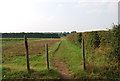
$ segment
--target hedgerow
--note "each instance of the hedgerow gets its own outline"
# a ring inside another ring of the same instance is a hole
[[[119,68],[120,62],[120,25],[116,25],[114,26],[113,27],[113,28],[107,31],[95,31],[79,33],[70,34],[67,38],[68,39],[74,43],[75,44],[81,44],[81,40],[84,39],[85,44],[85,48],[86,60],[88,68],[90,68],[91,62],[93,66],[94,67],[93,70],[97,68],[97,69],[99,73],[100,74],[96,74],[103,77],[106,77],[108,79],[117,79],[118,81],[119,77],[120,71],[119,73],[120,66]],[[90,73],[89,76],[91,75]],[[103,68],[100,68],[101,67]]]

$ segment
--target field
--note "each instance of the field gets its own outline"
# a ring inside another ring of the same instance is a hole
[[[119,81],[120,80],[119,76],[120,72],[119,64],[120,62],[119,57],[120,52],[119,37],[120,34],[117,28],[113,31],[95,31],[91,32],[77,33],[69,34],[68,36],[58,39],[53,38],[55,39],[46,38],[48,39],[38,38],[29,38],[28,40],[28,44],[30,60],[30,68],[31,70],[29,74],[27,71],[25,54],[25,50],[24,39],[22,38],[3,38],[2,51],[2,68],[3,72],[2,77],[4,79],[83,79],[88,80],[86,79],[100,80],[104,81],[109,80]],[[50,70],[47,69],[46,63],[45,44],[48,43],[50,66]],[[81,42],[84,38],[84,45],[85,63],[86,69],[83,68],[83,52],[82,47],[83,43]]]
[[[37,78],[44,79],[48,78],[46,79],[55,78],[59,78],[59,74],[52,65],[51,63],[50,67],[51,71],[49,72],[46,67],[46,62],[45,51],[45,47],[44,47],[47,42],[49,46],[49,54],[51,54],[56,48],[60,40],[61,39],[37,39],[39,38],[35,39],[36,38],[32,39],[28,39],[29,50],[30,60],[30,67],[32,71],[31,74],[28,74],[27,72],[26,65],[25,52],[24,39],[16,38],[6,38],[4,39],[3,40],[3,52],[2,57],[3,75],[3,79],[7,79],[20,78]]]

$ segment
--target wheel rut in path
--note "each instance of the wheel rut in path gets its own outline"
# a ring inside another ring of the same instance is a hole
[[[54,65],[57,69],[58,71],[61,75],[62,79],[73,79],[71,77],[71,73],[66,63],[67,62],[64,62],[55,57],[56,52],[58,51],[60,47],[62,42],[59,43],[61,44],[59,44],[57,49],[55,51],[53,55],[53,57],[52,61]]]
[[[61,74],[63,80],[64,79],[73,79],[71,77],[71,73],[69,69],[68,68],[67,64],[65,62],[61,61],[58,59],[54,58],[53,61],[54,64],[60,74]]]

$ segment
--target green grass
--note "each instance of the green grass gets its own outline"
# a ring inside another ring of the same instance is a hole
[[[46,63],[46,56],[43,52],[42,56],[40,56],[34,55],[30,56],[30,63],[31,73],[29,74],[27,73],[26,62],[25,56],[17,56],[10,60],[11,61],[7,60],[4,64],[3,62],[3,68],[2,66],[3,72],[3,79],[13,79],[18,78],[16,79],[21,78],[26,78],[41,79],[58,79],[60,78],[60,74],[58,73],[56,69],[52,64],[51,62],[50,65],[50,71],[47,70]],[[58,41],[55,45],[50,48],[49,53],[49,59],[53,58],[52,57],[52,55],[55,50],[59,44],[59,43]]]
[[[2,65],[0,63],[0,81],[2,78]]]
[[[17,57],[12,60],[12,63],[4,64],[3,65],[3,76],[6,76],[2,78],[5,79],[3,78],[7,79],[22,78],[30,78],[45,79],[55,79],[59,78],[59,74],[55,69],[54,67],[50,65],[50,67],[51,71],[48,71],[46,65],[46,59],[44,54],[43,56],[39,57],[38,56],[34,56],[30,57],[30,67],[32,71],[31,74],[28,74],[27,72],[26,65],[26,61],[25,57]]]
[[[80,47],[82,46],[76,45],[75,45],[69,41],[67,40],[63,40],[58,51],[55,53],[55,57],[61,60],[66,62],[68,64],[69,68],[72,72],[72,77],[77,78],[79,77],[77,76],[82,76],[80,77],[85,76],[86,72],[84,70],[83,72],[82,65],[82,54],[81,56],[82,52],[81,54],[81,48]]]
[[[64,38],[61,43],[59,48],[54,55],[54,57],[66,62],[72,74],[72,77],[76,79],[88,79],[86,78],[95,79],[114,79],[116,76],[117,75],[113,72],[111,72],[115,70],[113,69],[112,71],[109,67],[110,61],[112,64],[116,64],[112,62],[111,62],[109,58],[108,59],[107,54],[102,54],[102,52],[100,52],[100,49],[98,49],[92,50],[95,52],[88,52],[92,49],[89,49],[85,50],[86,58],[86,62],[87,70],[85,71],[83,70],[82,65],[82,58],[81,45],[79,44],[75,44],[72,42]],[[3,79],[21,78],[26,78],[49,79],[57,79],[61,78],[60,74],[57,71],[57,70],[52,63],[53,54],[56,49],[58,46],[60,42],[58,42],[54,46],[53,45],[49,51],[50,69],[52,70],[48,71],[46,65],[46,57],[44,53],[43,52],[42,56],[32,55],[30,56],[30,60],[31,72],[29,75],[27,72],[26,65],[26,61],[25,56],[17,56],[10,60],[5,61],[3,64]],[[30,42],[39,40],[37,39],[29,39]],[[8,56],[13,54],[11,51]],[[40,39],[43,40],[51,40],[49,39]],[[96,50],[96,52],[94,51]],[[12,42],[13,44],[13,41]],[[111,74],[112,73],[114,74]]]
[[[72,43],[71,41],[67,40],[63,40],[58,51],[55,54],[55,58],[57,58],[61,60],[66,62],[68,66],[72,73],[72,77],[76,79],[86,79],[84,78],[88,79],[86,78],[95,79],[107,79],[107,77],[102,75],[102,73],[106,71],[106,68],[109,67],[108,64],[108,62],[110,62],[106,55],[102,54],[98,52],[90,54],[86,54],[86,68],[87,67],[86,71],[83,70],[82,59],[82,55],[81,48],[80,44],[76,44],[78,45]],[[84,52],[86,53],[86,51]]]

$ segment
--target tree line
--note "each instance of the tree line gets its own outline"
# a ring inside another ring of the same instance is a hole
[[[61,33],[63,32],[57,33],[38,33],[32,32],[28,33],[23,32],[19,33],[1,33],[0,34],[2,34],[2,38],[23,38],[25,34],[28,38],[60,38],[66,36],[68,36],[66,35],[70,33],[66,32]]]

